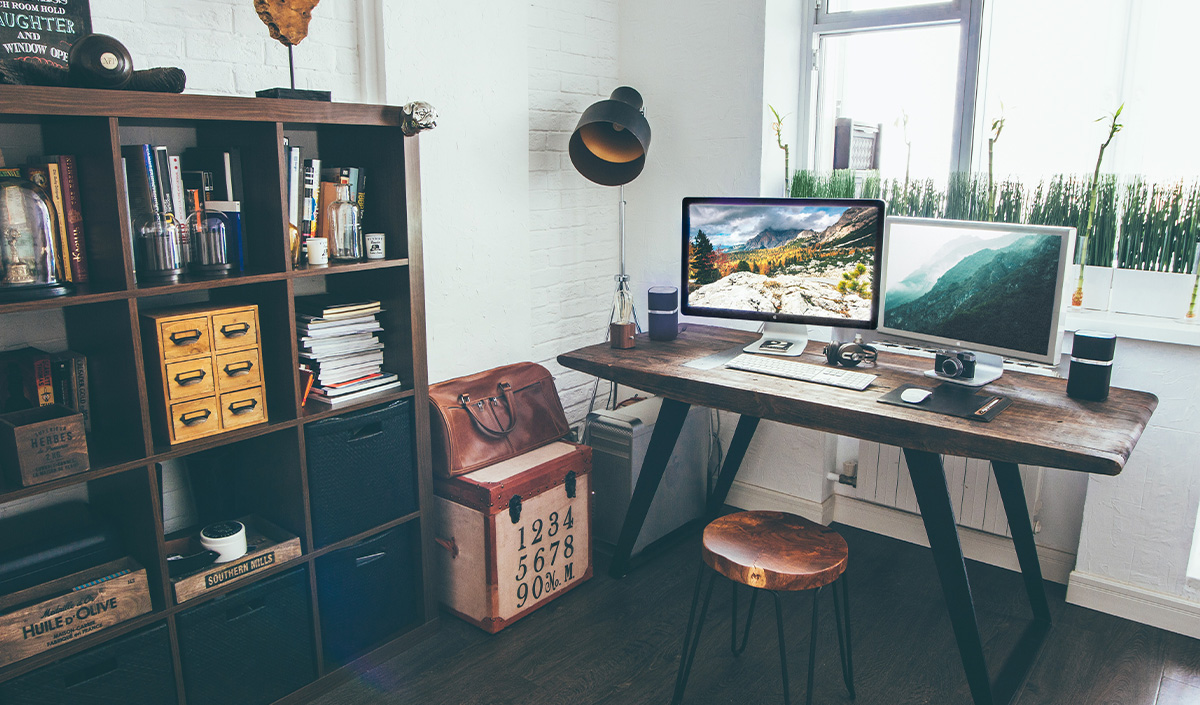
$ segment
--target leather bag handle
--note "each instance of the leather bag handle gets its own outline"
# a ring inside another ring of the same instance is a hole
[[[499,382],[498,388],[503,396],[504,402],[507,407],[509,418],[507,427],[492,428],[481,415],[486,400],[471,402],[468,394],[461,394],[458,401],[467,412],[478,427],[487,434],[497,437],[505,437],[515,429],[516,417],[514,412],[515,402],[512,392],[511,385],[507,382]],[[494,406],[498,402],[500,397],[493,396],[486,399]]]

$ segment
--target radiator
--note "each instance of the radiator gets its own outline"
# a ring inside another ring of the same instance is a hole
[[[943,464],[957,525],[1003,536],[1011,535],[1002,502],[989,461],[943,455]],[[855,485],[840,483],[836,486],[837,494],[915,514],[919,512],[907,466],[900,448],[860,440]],[[1019,466],[1034,533],[1038,531],[1038,517],[1041,508],[1040,497],[1044,468],[1033,466]]]

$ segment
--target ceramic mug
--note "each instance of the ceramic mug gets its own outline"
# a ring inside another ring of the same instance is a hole
[[[368,259],[385,259],[385,235],[382,233],[367,233],[365,237],[367,256]]]
[[[325,238],[313,237],[306,240],[307,253],[309,265],[319,266],[328,264],[328,242]]]

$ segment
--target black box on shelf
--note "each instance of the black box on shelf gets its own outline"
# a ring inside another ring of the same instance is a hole
[[[180,613],[177,618],[179,647],[186,698],[189,705],[267,705],[314,680],[317,674],[307,571],[302,567],[265,579]]]
[[[402,399],[387,405],[308,424],[305,428],[305,443],[314,545],[318,548],[355,535],[417,510],[417,483],[411,399]]]
[[[423,611],[419,587],[420,571],[416,521],[412,521],[316,559],[316,574],[324,656],[328,665],[342,665],[391,638],[419,619]]]
[[[24,675],[0,685],[0,701],[8,705],[85,705],[109,704],[116,705],[162,705],[176,702],[176,688],[166,623],[160,623],[155,627],[118,638]]]

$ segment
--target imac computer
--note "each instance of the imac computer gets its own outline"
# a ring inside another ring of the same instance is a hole
[[[1001,376],[1004,357],[1058,365],[1062,336],[1060,321],[1065,273],[1071,259],[1075,228],[893,217],[886,220],[883,250],[879,333],[940,348],[928,376],[963,386],[980,387]]]
[[[884,202],[860,199],[706,198],[684,198],[682,220],[682,314],[765,322],[762,338],[744,349],[748,352],[799,356],[806,346],[808,325],[864,329],[875,329],[878,319],[879,257],[883,244]]]

